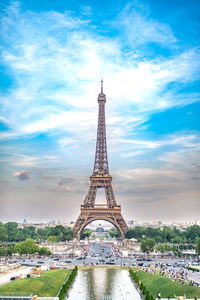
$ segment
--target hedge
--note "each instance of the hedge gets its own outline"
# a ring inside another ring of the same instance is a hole
[[[155,300],[155,299],[150,293],[143,283],[141,282],[139,286],[139,288],[145,297],[146,300]],[[131,277],[133,280],[134,281],[137,283],[139,282],[139,279],[136,273],[137,272],[135,272],[131,269],[129,269],[129,273]]]
[[[63,285],[58,296],[59,298],[59,300],[61,300],[65,299],[67,292],[69,288],[74,280],[78,270],[77,266],[75,266],[73,270],[71,272],[67,279],[67,280]]]

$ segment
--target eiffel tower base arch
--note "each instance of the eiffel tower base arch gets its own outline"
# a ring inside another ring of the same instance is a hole
[[[118,231],[120,238],[124,239],[125,235],[125,234],[128,230],[128,228],[122,216],[121,211],[121,206],[117,205],[111,208],[105,205],[105,206],[100,205],[96,205],[93,207],[86,207],[83,205],[81,205],[81,212],[73,228],[74,237],[75,239],[80,240],[81,235],[84,229],[87,225],[93,221],[100,220],[108,221],[114,225]]]

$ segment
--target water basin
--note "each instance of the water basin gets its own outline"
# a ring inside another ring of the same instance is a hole
[[[78,274],[65,300],[101,300],[107,297],[108,299],[117,300],[140,300],[142,299],[140,295],[132,281],[127,270],[110,268],[94,268],[90,269],[83,269],[78,271]]]

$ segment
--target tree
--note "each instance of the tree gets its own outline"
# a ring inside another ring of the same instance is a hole
[[[23,235],[27,237],[26,238],[36,239],[37,234],[36,233],[36,228],[33,226],[25,226],[22,230]]]
[[[51,233],[48,235],[55,236],[57,237],[57,241],[64,241],[73,239],[73,233],[71,228],[62,226],[63,225],[58,225],[53,228],[51,228]]]
[[[150,255],[148,254],[154,250],[155,243],[155,240],[151,238],[147,238],[147,239],[142,240],[141,245],[142,246],[140,246],[143,253],[148,253],[146,254]]]
[[[129,239],[134,238],[138,240],[141,240],[143,236],[146,236],[146,228],[144,227],[137,226],[134,228],[128,228],[130,229],[126,232],[125,237]]]
[[[168,244],[161,243],[163,244],[158,244],[156,247],[156,251],[157,249],[160,253],[169,252],[172,250],[171,246]]]
[[[70,227],[66,227],[68,228],[65,228],[65,240],[72,240],[73,238],[73,232],[71,228]]]
[[[171,240],[172,243],[178,244],[182,243],[182,239],[181,236],[176,236],[178,235],[174,236]]]
[[[191,250],[193,249],[193,244],[188,244],[188,249]]]
[[[173,230],[166,226],[164,226],[162,232],[162,237],[164,242],[171,242],[171,240],[174,236],[175,235]]]
[[[165,244],[159,244],[156,246],[156,250],[160,252],[160,253],[164,253],[165,251]]]
[[[40,249],[39,247],[38,254],[41,255],[51,255],[52,254],[50,250],[49,250],[45,247],[41,247]]]
[[[94,231],[90,229],[84,229],[81,235],[81,239],[85,239],[85,238],[90,236],[90,234]]]
[[[14,253],[16,252],[14,246],[2,246],[0,249],[0,256],[10,256]]]
[[[158,235],[159,236],[155,236],[155,239],[156,243],[162,243],[162,237]]]
[[[16,236],[18,231],[18,224],[15,222],[9,222],[4,225],[7,230],[8,237],[8,241],[14,241],[16,240]]]
[[[151,227],[147,227],[145,231],[145,235],[150,238],[154,238],[157,234],[156,229],[155,229]]]
[[[187,241],[195,242],[195,239],[199,237],[200,237],[200,226],[196,225],[192,225],[194,226],[191,226],[187,228],[185,233],[186,237],[189,240]]]
[[[4,223],[0,222],[0,241],[7,241],[8,239],[7,228],[2,224]]]
[[[57,241],[57,237],[55,236],[49,236],[48,238],[48,242],[51,243],[55,243]]]
[[[38,252],[39,248],[40,247],[36,244],[35,243],[32,239],[27,239],[24,241],[16,244],[15,247],[16,252],[20,254],[20,255],[23,254],[33,254],[37,252]]]
[[[58,241],[65,241],[65,236],[62,231],[61,233],[60,231],[60,233],[57,238]]]
[[[16,236],[15,237],[15,241],[20,242],[18,241],[23,241],[27,238],[29,238],[29,236],[28,235],[24,235],[22,229],[19,229],[17,232]]]
[[[196,243],[195,250],[198,257],[198,261],[199,263],[200,249],[200,237],[196,239]]]
[[[109,230],[106,231],[110,234],[110,236],[113,238],[114,237],[118,238],[119,236],[117,229],[114,227],[113,227]]]
[[[130,229],[126,232],[125,237],[129,239],[133,238],[133,231],[134,230]]]
[[[59,236],[61,232],[62,233],[64,234],[65,232],[65,227],[61,225],[58,225],[53,228],[52,229],[52,235]]]
[[[8,246],[7,249],[7,253],[5,253],[9,256],[10,256],[16,252],[15,249],[15,247],[13,246]]]

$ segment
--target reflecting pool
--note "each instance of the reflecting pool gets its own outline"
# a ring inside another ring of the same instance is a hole
[[[136,289],[131,279],[127,270],[110,268],[95,268],[90,269],[85,269],[79,270],[75,280],[66,298],[68,300],[101,300],[105,296],[110,296],[114,300],[140,300],[142,299],[140,295]]]

